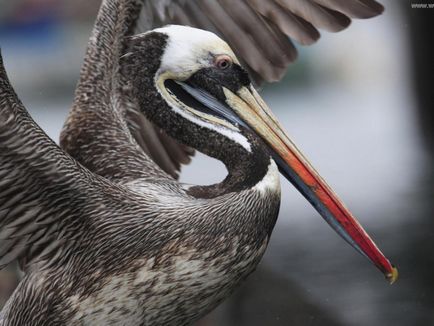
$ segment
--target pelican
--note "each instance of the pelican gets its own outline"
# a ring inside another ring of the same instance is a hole
[[[153,26],[145,12],[152,12],[156,18],[168,12],[167,2],[116,0],[107,0],[102,3],[88,46],[74,103],[61,135],[61,147],[57,146],[32,119],[13,90],[0,59],[0,267],[17,260],[25,273],[22,280],[2,311],[0,325],[188,325],[199,319],[218,305],[254,270],[265,251],[278,215],[280,200],[279,172],[299,190],[333,229],[357,251],[370,260],[393,283],[398,273],[348,210],[289,138],[281,125],[253,86],[251,78],[229,45],[214,33],[188,26],[171,25],[137,33],[144,23]],[[243,8],[245,17],[251,14],[267,30],[262,34],[272,37],[268,42],[283,46],[275,52],[294,53],[284,34],[316,35],[314,26],[348,25],[347,14],[352,7],[360,16],[379,14],[378,4],[373,1],[294,0],[267,2],[253,1],[242,2],[173,1],[174,19],[195,21],[199,25],[211,22],[224,35],[227,28],[234,28],[221,12],[222,7],[240,21],[240,28],[247,28],[235,13]],[[180,183],[176,178],[180,164],[188,162],[193,148],[223,162],[229,173],[221,183],[207,186]],[[291,55],[266,59],[262,66],[257,64],[260,58],[245,52],[244,42],[254,41],[239,40],[237,51],[257,80],[277,80]],[[316,14],[328,17],[322,25],[315,18]],[[274,56],[273,51],[264,49],[256,54]]]

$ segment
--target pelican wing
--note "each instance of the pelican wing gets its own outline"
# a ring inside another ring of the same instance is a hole
[[[93,174],[84,168],[57,146],[39,127],[32,119],[14,92],[7,78],[0,54],[0,268],[17,259],[26,264],[35,257],[48,258],[60,253],[60,249],[74,244],[80,234],[74,232],[78,228],[83,227],[83,223],[88,223],[88,230],[91,226],[92,220],[88,213],[96,210],[96,205],[103,205],[108,191],[112,189],[113,197],[119,194],[116,187],[106,180]]]
[[[61,136],[61,146],[77,160],[92,171],[110,179],[130,180],[135,178],[168,177],[177,177],[181,164],[189,163],[193,150],[177,142],[147,120],[126,87],[127,83],[119,72],[119,58],[124,52],[124,41],[126,36],[171,23],[183,24],[213,31],[226,39],[249,70],[256,82],[280,80],[288,65],[296,59],[297,51],[291,40],[307,45],[314,43],[320,36],[318,29],[336,32],[345,28],[350,24],[351,18],[367,18],[380,14],[384,8],[374,0],[184,0],[103,0],[89,43],[73,107]]]
[[[144,7],[136,31],[142,31],[165,24],[173,23],[187,25],[213,31],[225,39],[247,66],[255,79],[260,82],[264,80],[268,82],[280,80],[284,74],[288,65],[296,59],[297,51],[291,40],[295,41],[303,45],[309,45],[317,41],[320,36],[318,29],[334,32],[340,31],[349,26],[352,18],[368,18],[378,15],[383,12],[383,6],[374,0],[227,0],[148,0],[148,5]]]

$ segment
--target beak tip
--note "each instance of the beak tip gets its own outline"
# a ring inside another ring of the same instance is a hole
[[[391,285],[397,281],[398,277],[399,276],[398,271],[396,267],[392,266],[392,268],[391,272],[390,272],[385,275],[387,280],[388,280]]]

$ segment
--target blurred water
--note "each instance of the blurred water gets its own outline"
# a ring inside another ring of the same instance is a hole
[[[396,285],[389,286],[378,271],[333,233],[303,198],[284,179],[281,212],[271,242],[260,268],[234,296],[202,323],[211,325],[434,325],[434,299],[432,294],[434,265],[433,185],[432,163],[421,148],[414,116],[414,104],[409,91],[405,39],[395,37],[406,28],[392,6],[384,16],[367,24],[360,22],[338,37],[327,35],[323,41],[304,55],[310,73],[316,79],[305,85],[292,80],[264,89],[264,97],[295,141],[370,233],[384,252],[400,269],[400,279]],[[16,89],[34,118],[53,139],[57,139],[73,95],[73,89],[87,37],[88,30],[84,33],[55,32],[55,42],[45,46],[42,55],[32,56],[35,52],[23,50],[23,45],[11,44],[3,39],[1,44],[7,67]],[[191,165],[184,168],[181,180],[201,184],[217,182],[224,178],[225,169],[221,163],[198,154]],[[49,73],[47,67],[57,72]]]

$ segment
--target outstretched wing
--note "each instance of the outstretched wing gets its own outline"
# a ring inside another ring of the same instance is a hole
[[[74,231],[90,221],[88,213],[95,210],[95,205],[101,205],[99,198],[105,198],[104,193],[111,188],[116,195],[117,191],[108,181],[94,175],[80,165],[50,140],[31,118],[9,84],[0,54],[0,268],[12,261],[18,259],[25,264],[36,257],[47,260],[61,253],[61,249],[71,246],[80,234]]]
[[[148,0],[149,4],[142,9],[147,11],[142,13],[137,32],[165,24],[174,23],[192,26],[212,31],[218,34],[229,43],[231,47],[250,69],[253,76],[257,81],[277,81],[281,79],[287,68],[297,57],[297,51],[291,40],[295,41],[303,45],[310,45],[320,38],[319,28],[332,32],[338,32],[349,26],[352,18],[368,18],[381,14],[384,10],[383,6],[374,0],[236,0]]]
[[[73,108],[61,136],[61,146],[87,168],[107,178],[126,180],[154,177],[164,178],[169,176],[177,178],[181,164],[189,163],[193,150],[179,143],[151,124],[144,116],[133,98],[122,88],[125,83],[119,73],[119,58],[123,51],[125,37],[170,23],[183,24],[213,31],[223,37],[246,65],[256,82],[280,80],[289,64],[295,60],[297,52],[291,40],[307,45],[314,43],[320,36],[318,29],[336,32],[346,28],[350,23],[350,18],[370,18],[383,12],[383,7],[374,0],[187,0],[103,0],[88,47]]]

